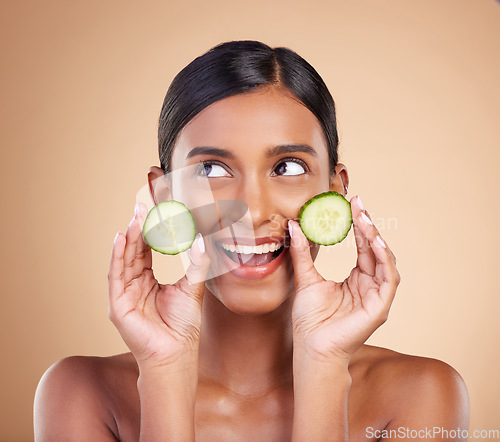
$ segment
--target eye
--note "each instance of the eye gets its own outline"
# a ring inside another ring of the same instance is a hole
[[[198,171],[199,175],[204,176],[211,178],[220,177],[225,177],[223,176],[229,177],[231,176],[221,165],[215,162],[211,161],[201,161],[199,167]]]
[[[307,168],[304,162],[300,160],[295,158],[286,160],[279,163],[275,170],[280,175],[288,176],[291,175],[300,175],[306,173]]]

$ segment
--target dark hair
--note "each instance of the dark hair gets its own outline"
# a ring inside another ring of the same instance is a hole
[[[167,173],[171,171],[171,162],[172,152],[178,135],[184,126],[196,115],[206,107],[224,98],[249,91],[263,85],[273,85],[285,87],[316,116],[323,129],[329,152],[330,172],[333,176],[338,160],[338,136],[336,122],[335,103],[327,87],[321,77],[311,65],[294,51],[284,47],[272,48],[258,41],[243,40],[221,43],[195,59],[177,74],[170,85],[163,103],[159,120],[158,136],[159,140],[159,158],[162,169]]]

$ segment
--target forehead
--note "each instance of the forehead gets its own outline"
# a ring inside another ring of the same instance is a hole
[[[309,144],[322,156],[327,155],[326,145],[322,129],[320,124],[312,112],[288,93],[282,91],[276,87],[269,87],[247,93],[231,96],[216,102],[204,109],[185,126],[180,133],[173,154],[173,160],[183,162],[188,150],[196,146],[209,146],[220,147],[235,151],[236,156],[262,151],[272,145],[291,143]]]

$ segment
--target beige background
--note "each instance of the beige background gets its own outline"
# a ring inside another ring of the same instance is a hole
[[[32,439],[32,404],[36,385],[43,372],[55,361],[68,355],[109,355],[127,350],[107,316],[107,271],[115,231],[125,230],[132,215],[136,193],[145,183],[148,166],[158,165],[156,134],[157,120],[165,92],[177,71],[219,42],[236,39],[257,39],[274,46],[289,46],[308,60],[323,77],[336,101],[340,136],[340,158],[350,172],[349,196],[359,195],[397,257],[402,280],[389,320],[368,342],[403,352],[442,359],[456,368],[467,382],[471,404],[471,429],[500,429],[499,407],[500,387],[498,255],[500,111],[500,2],[492,0],[454,0],[256,1],[239,3],[227,0],[193,3],[110,1],[33,1],[3,3],[0,21],[2,53],[1,92],[2,293],[0,330],[2,338],[0,441],[28,441]],[[342,245],[321,252],[317,266],[325,277],[344,279],[356,261],[352,232]],[[180,259],[174,257],[158,271],[161,282],[173,282],[183,274]]]

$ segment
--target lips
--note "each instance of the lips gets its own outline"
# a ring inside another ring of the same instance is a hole
[[[241,254],[223,249],[220,243],[215,243],[215,247],[219,256],[221,257],[221,261],[231,274],[244,279],[260,279],[274,272],[279,266],[288,252],[288,248],[282,245],[279,249],[273,252],[258,254]]]
[[[222,248],[222,252],[226,254],[232,261],[241,266],[245,266],[252,267],[260,266],[268,264],[282,253],[284,246],[283,248],[283,244],[280,248],[272,252],[262,253],[239,253],[235,252]]]

